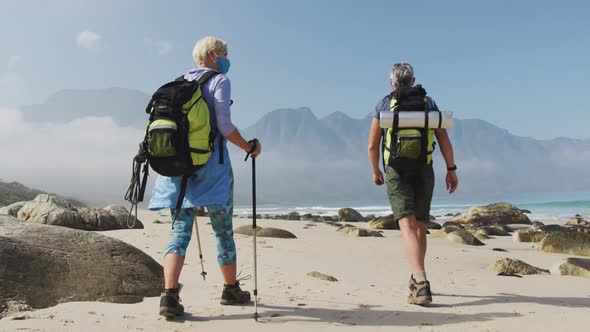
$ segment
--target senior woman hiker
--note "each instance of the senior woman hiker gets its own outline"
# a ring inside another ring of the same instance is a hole
[[[209,36],[197,41],[193,51],[193,57],[198,67],[190,71],[183,77],[188,80],[198,80],[203,74],[214,71],[214,75],[202,84],[202,95],[212,114],[215,114],[216,125],[219,133],[215,139],[213,153],[205,165],[195,172],[196,176],[188,181],[184,200],[180,211],[174,211],[181,186],[181,177],[171,177],[159,176],[154,187],[149,206],[151,210],[170,208],[172,216],[177,215],[173,228],[173,233],[164,254],[164,267],[165,289],[160,302],[160,315],[172,317],[181,314],[185,311],[179,297],[179,279],[184,262],[187,248],[192,235],[193,224],[195,220],[195,207],[206,206],[217,241],[218,262],[224,279],[224,288],[221,297],[221,304],[228,305],[249,303],[250,299],[249,292],[241,290],[236,275],[236,250],[233,234],[232,218],[233,214],[233,174],[226,143],[229,141],[243,150],[257,157],[261,152],[261,145],[247,142],[231,121],[231,88],[230,81],[226,75],[230,66],[226,41]]]

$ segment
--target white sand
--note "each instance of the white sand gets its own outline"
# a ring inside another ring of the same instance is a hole
[[[537,252],[528,244],[512,242],[511,237],[499,237],[486,241],[486,246],[478,247],[462,246],[439,239],[429,240],[427,267],[435,302],[427,308],[409,305],[406,301],[409,274],[398,231],[384,231],[385,238],[355,238],[336,232],[333,226],[314,222],[260,220],[259,225],[286,229],[296,234],[298,239],[258,238],[258,282],[260,323],[252,319],[254,306],[236,307],[219,305],[222,288],[221,275],[217,267],[215,241],[208,218],[200,218],[200,228],[208,280],[202,281],[195,240],[191,242],[181,281],[185,286],[181,294],[187,312],[185,316],[169,321],[158,316],[159,298],[154,297],[135,304],[120,304],[89,302],[64,303],[53,307],[19,314],[0,320],[0,331],[30,330],[55,331],[288,331],[376,330],[473,331],[538,331],[587,330],[590,325],[590,279],[554,276],[499,277],[487,268],[499,257],[517,258],[535,266],[548,269],[567,256]],[[156,212],[142,211],[140,217],[147,229],[112,231],[102,233],[130,243],[160,261],[169,236],[171,224],[152,224],[154,219],[169,220]],[[236,234],[239,270],[253,275],[252,238]],[[335,276],[340,281],[331,283],[306,276],[312,270]],[[252,291],[254,284],[253,279],[244,282],[243,288]],[[248,224],[251,220],[235,219],[235,227]],[[509,253],[491,251],[496,247],[507,249]],[[309,224],[316,225],[304,229]]]

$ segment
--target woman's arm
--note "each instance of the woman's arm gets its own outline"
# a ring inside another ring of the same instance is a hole
[[[218,129],[227,140],[238,147],[247,152],[251,150],[251,145],[244,139],[237,128],[233,124],[231,120],[231,113],[230,109],[231,101],[231,85],[229,79],[222,77],[215,88],[214,99],[215,113]],[[256,149],[251,155],[256,156],[261,153],[261,144],[259,142]]]

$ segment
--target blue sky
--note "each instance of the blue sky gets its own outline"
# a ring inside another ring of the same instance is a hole
[[[485,119],[518,135],[546,138],[561,136],[589,138],[590,109],[585,102],[590,73],[590,5],[582,1],[312,1],[164,1],[116,0],[86,1],[3,0],[0,16],[0,108],[40,102],[56,91],[71,88],[90,89],[112,87],[124,87],[150,93],[163,83],[194,66],[191,53],[194,42],[206,35],[214,35],[228,41],[234,104],[233,117],[238,126],[245,127],[275,108],[309,106],[319,118],[337,110],[359,119],[369,113],[379,99],[388,92],[388,72],[394,62],[405,61],[414,64],[418,83],[422,83],[441,109],[454,111],[457,117]]]

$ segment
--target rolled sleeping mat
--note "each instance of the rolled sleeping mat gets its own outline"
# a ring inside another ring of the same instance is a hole
[[[425,128],[425,114],[421,111],[399,111],[399,128]],[[428,125],[429,129],[446,128],[453,128],[453,112],[429,111]],[[394,111],[382,111],[380,114],[380,128],[392,128],[394,117]]]

